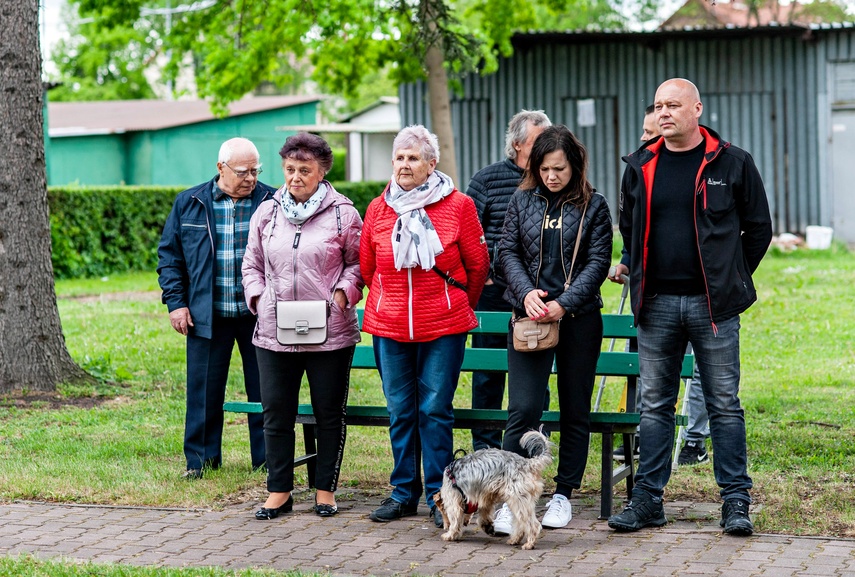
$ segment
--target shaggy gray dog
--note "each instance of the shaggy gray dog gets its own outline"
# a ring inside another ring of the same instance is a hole
[[[441,537],[444,541],[460,540],[464,527],[477,509],[480,527],[489,535],[494,535],[493,516],[496,505],[506,503],[513,516],[513,531],[508,541],[510,545],[522,544],[522,549],[532,549],[542,529],[534,510],[543,490],[542,472],[552,461],[552,445],[544,434],[538,431],[529,431],[522,436],[520,443],[531,458],[527,459],[512,452],[496,449],[483,449],[454,460],[445,470],[441,489],[434,497],[434,501],[443,518],[445,532]]]

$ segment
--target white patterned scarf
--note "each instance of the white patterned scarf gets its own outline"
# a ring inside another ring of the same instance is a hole
[[[428,271],[435,265],[435,257],[443,252],[441,241],[424,207],[439,201],[453,192],[454,184],[449,176],[435,169],[425,183],[406,192],[392,179],[385,193],[385,202],[399,215],[393,229],[391,238],[396,269],[413,268],[417,265]]]
[[[287,189],[283,186],[283,191],[281,195],[281,203],[284,215],[293,225],[300,225],[313,215],[318,209],[328,193],[332,188],[330,184],[326,180],[322,180],[319,184],[317,191],[304,203],[298,203]]]

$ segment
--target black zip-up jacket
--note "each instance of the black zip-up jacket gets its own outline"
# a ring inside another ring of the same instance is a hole
[[[695,238],[701,264],[712,323],[720,322],[741,313],[752,305],[757,298],[752,276],[769,246],[772,236],[771,217],[763,182],[750,154],[722,139],[713,129],[701,126],[700,130],[705,140],[705,154],[695,183]],[[648,260],[648,241],[651,224],[648,211],[659,154],[665,139],[658,137],[647,142],[635,152],[622,158],[627,164],[621,184],[619,223],[625,246],[630,258],[631,301],[636,323],[641,322]]]
[[[190,330],[194,336],[208,339],[212,338],[214,284],[216,277],[216,229],[212,193],[217,177],[211,180],[181,192],[176,198],[165,224],[158,250],[158,280],[162,290],[162,302],[166,304],[169,311],[188,306],[194,325]],[[262,202],[271,198],[276,189],[258,181],[251,195],[253,213]]]
[[[532,290],[538,287],[542,265],[542,237],[543,225],[548,209],[548,198],[537,189],[521,190],[515,192],[509,203],[504,223],[504,230],[499,246],[498,257],[508,284],[504,297],[519,314],[524,314],[524,297]],[[603,304],[599,289],[607,276],[611,259],[613,233],[612,222],[607,201],[600,193],[594,193],[587,209],[581,240],[570,285],[556,300],[571,317],[601,309]],[[564,283],[572,261],[582,210],[565,200],[561,207],[562,221],[562,232],[561,243],[563,259],[563,275],[558,284]]]
[[[472,177],[466,193],[474,200],[480,221],[484,232],[490,259],[490,272],[488,277],[501,286],[505,287],[506,283],[497,259],[497,254],[507,207],[511,197],[518,187],[523,175],[523,169],[519,167],[510,158],[484,167]]]

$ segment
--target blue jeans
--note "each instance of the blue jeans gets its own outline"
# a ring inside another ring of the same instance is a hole
[[[645,493],[661,498],[671,473],[670,456],[675,434],[675,407],[679,391],[681,362],[688,342],[692,343],[700,373],[704,399],[708,413],[714,452],[714,472],[723,500],[739,498],[750,502],[749,490],[753,483],[747,472],[747,453],[744,412],[738,398],[740,374],[739,347],[739,315],[714,325],[711,321],[706,296],[646,295],[638,328],[639,364],[641,378],[644,384],[642,388],[643,405],[640,426],[640,458],[633,495],[640,497]]]
[[[427,504],[433,507],[433,496],[441,488],[444,468],[453,460],[453,400],[463,359],[467,334],[463,333],[441,337],[427,342],[401,342],[385,337],[373,336],[375,357],[390,415],[390,437],[394,464],[389,483],[395,487],[391,496],[393,500],[408,505],[418,504],[423,488],[420,472],[419,453],[424,471],[424,486]]]

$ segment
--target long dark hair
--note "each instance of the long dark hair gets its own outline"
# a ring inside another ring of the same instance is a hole
[[[561,149],[565,154],[571,169],[570,183],[558,194],[557,202],[568,200],[577,206],[581,207],[590,200],[594,191],[593,187],[587,179],[588,155],[586,148],[565,125],[555,125],[545,129],[536,139],[532,147],[528,167],[519,188],[528,189],[540,188],[546,189],[540,173],[540,168],[546,155]]]

